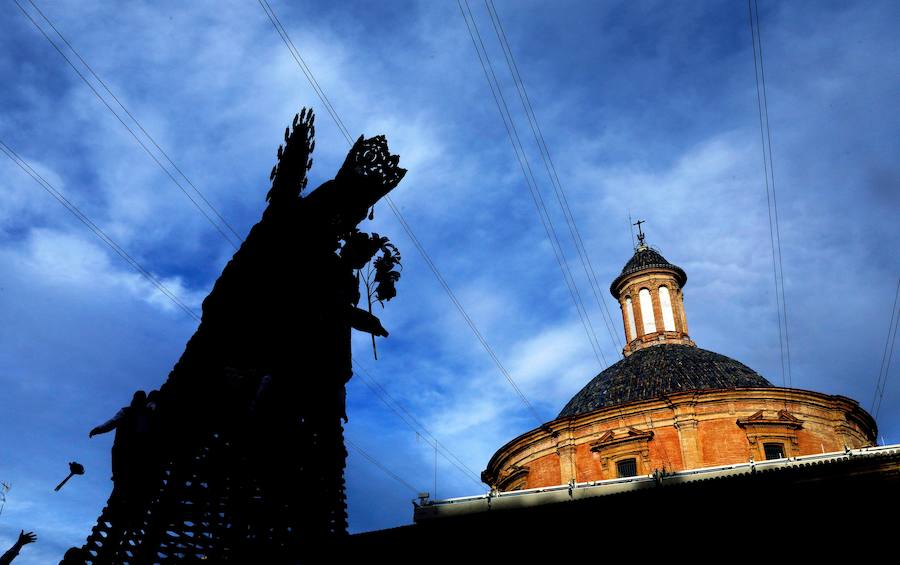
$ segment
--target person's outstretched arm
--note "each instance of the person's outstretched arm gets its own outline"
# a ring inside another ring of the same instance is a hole
[[[17,541],[15,543],[9,550],[0,557],[0,565],[9,565],[15,557],[16,557],[23,546],[36,541],[37,537],[33,532],[25,532],[22,530]]]
[[[124,409],[120,409],[113,418],[102,424],[92,429],[89,433],[89,437],[93,437],[95,435],[106,433],[116,428],[119,422],[123,417],[125,413]],[[1,561],[0,565],[3,565]]]

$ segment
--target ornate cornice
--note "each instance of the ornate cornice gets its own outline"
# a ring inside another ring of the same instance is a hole
[[[736,422],[738,426],[746,430],[750,430],[764,427],[770,428],[775,427],[797,430],[803,428],[803,421],[795,417],[786,410],[779,410],[776,418],[766,418],[763,409],[748,417],[736,419]]]
[[[653,431],[642,432],[633,428],[629,427],[625,435],[619,437],[612,431],[608,431],[597,440],[589,444],[592,452],[597,452],[615,446],[617,446],[631,442],[646,442],[651,440],[654,435]]]

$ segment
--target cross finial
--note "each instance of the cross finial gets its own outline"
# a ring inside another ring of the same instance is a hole
[[[638,232],[639,247],[645,246],[645,234],[642,232],[641,225],[646,222],[643,220],[639,220],[633,224],[638,227],[639,234]]]

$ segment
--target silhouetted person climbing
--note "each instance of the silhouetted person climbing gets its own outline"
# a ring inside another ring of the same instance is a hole
[[[66,551],[62,560],[59,565],[84,565],[89,556],[90,555],[81,548],[73,547]]]
[[[147,420],[146,439],[143,443],[145,468],[145,477],[148,481],[147,488],[151,488],[153,482],[160,477],[164,464],[164,446],[162,440],[162,428],[160,420],[160,403],[162,395],[159,390],[152,390],[147,394],[146,409]]]
[[[147,470],[147,464],[151,449],[149,445],[152,412],[147,406],[147,397],[144,391],[135,391],[131,404],[119,410],[113,418],[91,430],[89,437],[116,429],[116,433],[112,451],[112,467],[114,488],[119,490],[125,501],[137,494],[136,488],[143,484],[143,478]]]
[[[37,539],[36,535],[32,532],[25,532],[22,530],[17,540],[11,548],[0,557],[0,565],[9,565],[18,554],[22,547],[30,543],[34,543]]]

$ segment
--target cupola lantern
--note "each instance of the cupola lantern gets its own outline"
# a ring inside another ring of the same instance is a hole
[[[622,312],[626,344],[623,350],[625,356],[643,348],[662,343],[671,344],[695,345],[689,336],[683,303],[683,290],[687,277],[683,269],[669,262],[657,251],[646,244],[644,233],[640,231],[638,245],[633,256],[626,264],[621,273],[610,286],[610,292],[619,303]]]

